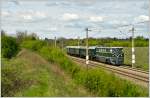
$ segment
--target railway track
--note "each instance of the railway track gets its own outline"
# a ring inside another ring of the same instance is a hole
[[[96,67],[100,68],[100,67],[112,72],[116,74],[118,74],[122,76],[128,77],[128,78],[136,80],[134,81],[136,82],[140,82],[144,83],[145,86],[147,86],[149,82],[149,76],[148,72],[147,72],[140,70],[135,69],[130,67],[119,67],[121,66],[117,67],[119,66],[114,66],[107,64],[97,62],[93,61],[90,61],[88,66],[91,67]],[[83,64],[85,64],[85,59],[81,58],[80,58],[69,56],[70,57],[74,60],[74,61],[79,62]]]
[[[133,68],[124,64],[125,65],[118,66],[122,68],[131,70],[144,73],[147,74],[149,74],[149,72],[138,68]]]

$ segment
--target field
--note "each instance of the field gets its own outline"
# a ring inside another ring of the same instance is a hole
[[[134,67],[139,68],[146,70],[150,69],[149,68],[149,47],[135,47],[135,56],[136,60],[135,58],[136,61],[134,65]],[[132,64],[131,60],[132,62],[132,52],[130,47],[125,47],[124,50],[125,55],[124,60],[125,64],[127,64],[131,65]]]

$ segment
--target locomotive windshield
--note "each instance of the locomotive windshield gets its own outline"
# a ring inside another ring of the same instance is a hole
[[[112,54],[116,57],[123,57],[124,53],[123,55],[123,48],[116,48],[112,49]]]

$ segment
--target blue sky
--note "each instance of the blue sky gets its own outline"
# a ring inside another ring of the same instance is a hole
[[[85,37],[85,28],[88,27],[92,30],[89,34],[90,37],[117,37],[121,38],[130,37],[132,33],[128,31],[131,29],[131,26],[128,27],[118,28],[120,25],[134,24],[138,22],[147,21],[149,21],[149,15],[148,11],[149,7],[149,0],[2,0],[1,13],[1,28],[11,35],[15,35],[16,31],[22,31],[26,30],[30,32],[35,32],[41,38],[45,38],[45,37],[49,38],[60,37],[73,38],[77,38],[79,35],[80,39]],[[143,36],[148,37],[148,22],[147,23],[137,24],[135,26],[135,30],[136,28],[135,34],[136,36],[140,35]]]

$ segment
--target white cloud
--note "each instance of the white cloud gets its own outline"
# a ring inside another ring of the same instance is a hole
[[[31,20],[33,17],[30,15],[23,15],[20,17],[24,17],[22,18],[26,20]]]
[[[25,20],[29,20],[38,19],[45,18],[47,16],[46,13],[38,11],[28,10],[30,11],[23,12],[19,12],[18,11],[17,16],[24,19]]]
[[[76,14],[70,13],[67,13],[63,14],[63,20],[69,21],[74,20],[80,19],[78,18],[80,17]]]
[[[123,20],[111,20],[113,21],[108,21],[108,24],[113,25],[125,25],[129,24],[127,21]]]
[[[150,20],[149,16],[143,15],[141,15],[137,17],[133,20],[136,22],[138,22],[149,21]]]
[[[102,22],[103,21],[103,17],[99,16],[92,16],[88,19],[92,22]]]
[[[52,27],[51,26],[50,31],[57,31],[57,28],[56,27]]]
[[[46,14],[42,12],[37,11],[35,12],[35,16],[36,16],[40,18],[45,18],[46,16]]]
[[[18,12],[16,16],[17,16],[21,19],[28,20],[32,20],[33,19],[33,15],[31,13],[27,12]]]
[[[1,13],[2,17],[5,17],[10,16],[10,12],[8,11],[3,11],[3,9]]]

